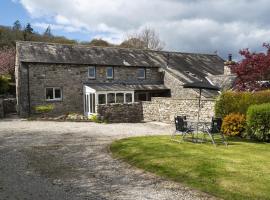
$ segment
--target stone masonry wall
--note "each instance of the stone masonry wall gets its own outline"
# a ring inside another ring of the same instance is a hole
[[[171,73],[166,70],[164,74],[164,85],[168,88],[170,88],[171,92],[171,97],[176,98],[195,98],[198,94],[198,93],[191,89],[184,89],[182,85],[183,85],[183,82],[182,82],[178,79]]]
[[[96,66],[96,79],[88,79],[88,66],[84,65],[71,65],[49,64],[30,64],[26,65],[21,65],[21,69],[18,69],[20,73],[17,90],[19,94],[18,98],[19,100],[19,107],[20,113],[24,115],[28,112],[28,108],[31,107],[31,114],[35,114],[35,107],[39,105],[54,104],[54,110],[49,114],[54,115],[59,115],[71,112],[78,112],[83,113],[83,84],[87,82],[88,83],[122,82],[129,83],[133,82],[153,84],[162,83],[162,74],[158,72],[158,68],[146,68],[146,80],[137,79],[137,67],[114,67],[114,79],[106,79],[106,66]],[[58,87],[62,88],[62,93],[63,97],[62,101],[45,101],[45,87]],[[29,92],[28,89],[28,82],[27,78],[29,75]],[[30,95],[30,99],[28,99],[28,92]],[[30,102],[30,107],[28,103],[28,102]]]
[[[5,116],[6,115],[10,113],[16,113],[16,99],[14,98],[6,98],[0,97],[0,118],[4,118]]]
[[[119,104],[101,105],[97,105],[97,112],[99,116],[105,120],[107,120],[112,123],[137,123],[142,121],[143,119],[143,113],[141,103],[134,103],[130,104]]]
[[[6,98],[6,100],[5,98],[3,102],[4,106],[4,113],[7,114],[12,113],[16,113],[16,102],[17,104],[16,98]]]
[[[174,117],[178,115],[186,115],[189,120],[195,121],[197,119],[198,103],[198,99],[184,99],[170,98],[156,97],[151,99],[153,100],[149,102],[142,102],[143,117],[145,121],[159,121],[163,122],[172,123],[174,122]],[[202,100],[201,103],[201,108],[200,117],[201,121],[210,121],[211,119],[214,115],[214,100],[208,100],[210,99],[206,100]]]

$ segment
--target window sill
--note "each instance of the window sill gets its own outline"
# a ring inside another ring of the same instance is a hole
[[[49,102],[62,102],[64,100],[62,99],[47,99],[44,101]]]

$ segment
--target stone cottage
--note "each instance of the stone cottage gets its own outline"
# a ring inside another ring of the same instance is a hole
[[[16,70],[17,108],[20,116],[25,117],[35,113],[35,107],[41,105],[54,104],[54,109],[51,114],[59,115],[71,112],[77,112],[89,115],[96,113],[99,105],[130,104],[131,106],[135,102],[145,102],[157,97],[188,98],[194,98],[198,93],[194,90],[183,89],[183,83],[191,82],[196,80],[213,81],[218,85],[230,75],[224,76],[224,60],[215,54],[203,54],[187,53],[130,49],[111,47],[91,47],[80,45],[70,45],[20,41],[16,43]],[[202,95],[206,98],[215,96],[218,93],[205,91]],[[225,82],[231,82],[230,78]]]

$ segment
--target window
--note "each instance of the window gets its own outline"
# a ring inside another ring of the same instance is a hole
[[[137,93],[136,101],[140,102],[141,101],[148,101],[148,93]]]
[[[88,78],[93,79],[97,78],[96,77],[96,67],[92,66],[88,68]]]
[[[46,88],[46,100],[51,101],[58,100],[62,100],[62,92],[61,88],[58,88],[52,87],[50,88]]]
[[[122,93],[116,93],[116,103],[124,103],[124,94]]]
[[[108,93],[107,96],[107,101],[108,105],[110,103],[115,103],[115,93]]]
[[[98,97],[98,104],[106,104],[106,95],[104,94],[99,94]]]
[[[132,101],[132,93],[126,93],[125,95],[126,101],[126,103],[131,103]]]
[[[113,79],[114,77],[114,68],[112,67],[107,67],[106,69],[106,73],[107,79]]]
[[[140,79],[145,79],[145,68],[139,68],[138,71],[137,77]]]

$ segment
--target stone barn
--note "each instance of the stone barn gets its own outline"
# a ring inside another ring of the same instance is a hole
[[[72,112],[80,113],[88,116],[100,112],[113,116],[119,120],[130,121],[140,119],[128,119],[132,113],[124,110],[132,110],[133,114],[137,109],[142,119],[146,116],[146,119],[167,121],[171,119],[164,120],[158,115],[162,115],[162,111],[156,111],[155,117],[150,117],[151,113],[148,109],[156,102],[170,102],[174,99],[182,100],[193,99],[198,95],[197,91],[188,89],[183,89],[183,83],[191,82],[196,80],[207,81],[212,84],[216,84],[222,87],[228,87],[233,81],[234,76],[230,74],[228,66],[224,66],[224,60],[215,54],[204,54],[188,53],[131,49],[112,47],[92,47],[81,45],[70,45],[22,41],[16,43],[16,74],[17,108],[18,114],[22,117],[27,117],[36,113],[35,106],[52,104],[54,108],[50,114],[53,115],[60,115]],[[204,91],[203,95],[205,99],[213,98],[219,93],[215,92],[210,92]],[[129,112],[129,116],[124,115]],[[117,107],[117,111],[113,109]]]

